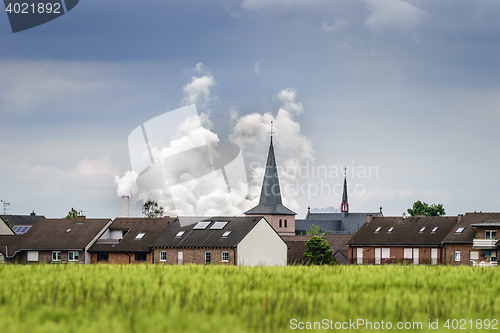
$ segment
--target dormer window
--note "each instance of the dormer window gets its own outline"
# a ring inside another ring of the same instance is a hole
[[[485,233],[485,239],[492,239],[492,240],[496,239],[496,231],[494,230],[486,230]]]

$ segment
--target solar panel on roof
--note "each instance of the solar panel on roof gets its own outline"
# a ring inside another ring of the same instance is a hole
[[[224,228],[227,224],[229,222],[225,221],[216,221],[210,228],[210,229],[215,230],[220,230]]]
[[[194,229],[199,229],[201,230],[206,229],[211,222],[212,221],[201,221],[197,223],[193,228]]]
[[[12,229],[16,235],[22,235],[26,233],[31,227],[32,226],[28,226],[16,225],[18,226],[13,226]]]

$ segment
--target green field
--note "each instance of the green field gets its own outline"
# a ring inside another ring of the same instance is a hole
[[[325,331],[376,332],[389,331],[386,326],[388,322],[393,326],[391,331],[418,332],[500,332],[500,323],[491,320],[500,318],[500,270],[496,268],[401,266],[257,267],[209,266],[109,265],[0,265],[0,332],[233,332],[272,332],[311,331],[299,329],[299,322],[319,322]],[[398,322],[409,324],[421,322],[422,328],[394,330]],[[439,330],[428,330],[429,320],[438,322]],[[364,324],[353,329],[352,323],[363,324],[358,320],[365,320]],[[449,318],[449,329],[444,326]],[[366,326],[369,320],[373,327]],[[350,319],[352,326],[346,327]],[[460,327],[467,329],[453,330]]]

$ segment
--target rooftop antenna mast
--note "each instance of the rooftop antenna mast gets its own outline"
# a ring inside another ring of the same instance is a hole
[[[6,207],[10,206],[10,202],[8,202],[4,200],[0,200],[0,201],[3,205],[3,215],[6,215],[6,210],[10,210],[11,209]]]

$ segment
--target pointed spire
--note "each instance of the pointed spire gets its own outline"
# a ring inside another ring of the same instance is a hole
[[[245,213],[246,214],[271,214],[292,215],[297,214],[282,205],[281,193],[277,168],[272,138],[274,133],[272,127],[273,123],[271,121],[271,132],[270,130],[271,137],[269,149],[261,192],[259,203],[258,205]]]
[[[343,213],[347,213],[349,212],[349,208],[347,190],[347,180],[346,182],[347,167],[345,167],[344,170],[344,184],[342,200],[341,207],[341,212]]]

